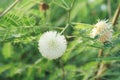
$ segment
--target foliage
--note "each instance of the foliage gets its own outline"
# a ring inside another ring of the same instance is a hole
[[[107,0],[43,0],[49,5],[49,9],[46,11],[42,11],[39,9],[41,0],[21,0],[19,3],[6,14],[4,16],[0,17],[0,80],[62,80],[63,72],[59,60],[62,60],[62,62],[64,66],[65,75],[65,79],[63,80],[93,80],[97,77],[95,73],[98,69],[97,70],[97,66],[101,61],[107,64],[108,64],[106,69],[104,73],[101,76],[100,74],[101,80],[120,80],[120,31],[119,33],[120,27],[120,18],[119,16],[118,23],[114,26],[115,28],[112,41],[110,43],[106,43],[105,45],[97,41],[97,38],[95,39],[90,38],[89,35],[91,31],[98,19],[109,19],[110,22],[112,19],[112,17],[108,15],[109,13],[106,9],[101,8],[107,6]],[[69,25],[68,26],[64,32],[64,36],[65,35],[68,42],[68,47],[66,51],[63,56],[59,59],[55,60],[50,60],[43,58],[38,49],[38,41],[42,33],[46,31],[53,30],[58,30],[56,31],[60,32],[63,30],[66,25],[67,24]],[[0,0],[0,11],[5,10],[10,4],[14,2],[14,0]],[[111,0],[111,10],[112,10],[111,14],[113,17],[115,10],[120,2],[120,0]],[[104,54],[110,54],[106,57],[102,57],[98,58],[97,56],[99,51],[99,49],[104,49]],[[75,1],[74,5],[73,1]]]

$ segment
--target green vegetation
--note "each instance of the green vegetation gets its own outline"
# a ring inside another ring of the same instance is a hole
[[[114,29],[113,34],[112,41],[104,44],[98,41],[99,36],[94,37],[96,39],[90,38],[90,33],[94,26],[97,22],[97,20],[107,20],[112,23],[114,22],[113,17],[119,4],[119,10],[120,8],[120,0],[17,0],[0,0],[0,55],[0,80],[120,80],[120,15],[119,16],[116,22],[113,26]],[[58,59],[54,60],[49,60],[43,57],[42,56],[38,49],[38,42],[42,34],[47,31],[51,31],[55,30],[59,32],[63,31],[63,35],[65,35],[67,42],[67,49],[63,56]],[[15,5],[8,11],[2,15],[3,11],[4,11],[15,1],[17,1]],[[45,2],[47,6],[46,10],[44,10],[42,2]],[[118,13],[120,14],[120,9]],[[99,53],[101,55],[98,57]]]

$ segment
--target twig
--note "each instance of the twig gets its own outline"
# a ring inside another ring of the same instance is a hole
[[[65,80],[65,74],[64,65],[61,59],[59,60],[62,71],[62,80]]]
[[[94,79],[96,80],[101,80],[100,75],[107,69],[106,65],[108,65],[102,61],[100,61],[97,66],[98,70],[96,73],[96,77],[98,77]],[[112,21],[112,25],[115,25],[118,19],[120,12],[120,5],[119,5],[116,11]],[[104,55],[103,50],[104,49],[100,49],[98,54],[98,58],[104,56],[105,56],[107,55]]]
[[[61,34],[65,32],[65,30],[69,27],[70,23],[70,14],[76,0],[73,0],[73,1],[70,8],[66,11],[68,11],[68,16],[67,23],[65,27],[61,32]],[[65,80],[65,72],[63,63],[61,59],[60,58],[60,63],[62,70],[62,80]]]
[[[66,6],[61,5],[54,0],[52,0],[53,3],[62,8],[66,10],[69,8],[64,7]]]
[[[62,30],[60,34],[62,34],[69,26],[69,24],[66,24],[65,28]]]
[[[72,10],[76,0],[73,0],[73,1],[70,8],[66,11],[68,11],[67,14],[68,12],[67,18],[68,16],[67,21],[67,23],[65,27],[61,32],[61,34],[65,32],[65,31],[69,26],[71,24],[70,21],[70,15],[71,17],[70,13],[71,15],[71,10]]]
[[[102,72],[102,67],[101,69],[102,65],[101,67],[102,61],[100,61],[97,66],[97,69],[100,69],[94,74],[98,77],[94,80],[100,80],[100,78],[99,77]],[[103,49],[100,49],[98,54],[98,58],[101,58],[103,55]]]
[[[107,0],[107,1],[108,13],[110,19],[111,17],[111,0]]]
[[[113,18],[112,23],[114,26],[117,22],[118,18],[120,14],[120,5],[119,5],[115,13]]]
[[[73,0],[72,4],[71,5],[70,9],[68,9],[68,18],[67,23],[70,24],[70,21],[71,17],[70,19],[71,15],[71,10],[72,10],[76,0]]]
[[[71,5],[71,9],[72,9],[74,5],[76,0],[73,0],[72,4]]]
[[[15,0],[9,7],[0,14],[0,17],[4,16],[6,14],[17,4],[20,0]]]
[[[99,58],[103,56],[103,49],[100,49],[98,55]]]

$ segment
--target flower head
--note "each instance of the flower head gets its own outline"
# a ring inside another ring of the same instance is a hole
[[[43,2],[41,2],[40,5],[40,7],[39,7],[41,11],[45,11],[49,9],[49,5],[47,3]]]
[[[99,21],[98,22],[92,30],[91,37],[94,38],[99,35],[99,36],[98,40],[102,42],[110,41],[112,37],[112,33],[113,31],[112,26],[109,22],[108,24],[107,21],[103,20]]]
[[[41,37],[39,41],[38,47],[39,45],[39,51],[41,52],[42,56],[43,56],[49,59],[55,59],[61,57],[65,51],[67,47],[67,43],[65,37],[59,33],[58,33],[55,31],[48,31],[50,32],[45,32]]]

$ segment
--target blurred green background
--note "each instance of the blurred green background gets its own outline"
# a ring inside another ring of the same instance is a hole
[[[74,0],[21,0],[21,1],[17,3],[15,7],[13,8],[6,14],[2,17],[0,17],[0,80],[62,80],[63,72],[61,68],[61,66],[59,62],[60,59],[54,60],[49,60],[42,57],[38,49],[38,41],[42,33],[46,31],[52,30],[56,30],[59,32],[64,28],[67,23],[68,18],[70,18],[70,23],[73,25],[70,25],[68,29],[64,33],[67,39],[68,43],[68,47],[61,59],[63,63],[65,73],[64,80],[95,80],[96,75],[94,73],[98,70],[96,66],[100,61],[101,60],[109,65],[106,68],[105,72],[100,75],[101,79],[99,80],[120,80],[120,31],[119,33],[120,27],[120,16],[116,25],[114,30],[112,43],[105,45],[99,42],[92,40],[89,38],[89,34],[91,30],[94,26],[93,26],[99,19],[112,21],[113,17],[118,5],[120,5],[120,0],[75,0],[75,2],[73,8],[72,8],[70,13],[70,17],[68,17],[68,10]],[[15,0],[0,0],[0,12],[3,12],[8,6],[12,4]],[[97,58],[98,52],[100,48],[104,48],[104,53],[109,55],[108,57],[100,59]],[[49,5],[49,9],[45,12],[46,11],[41,11],[39,7],[41,2],[44,2]]]

